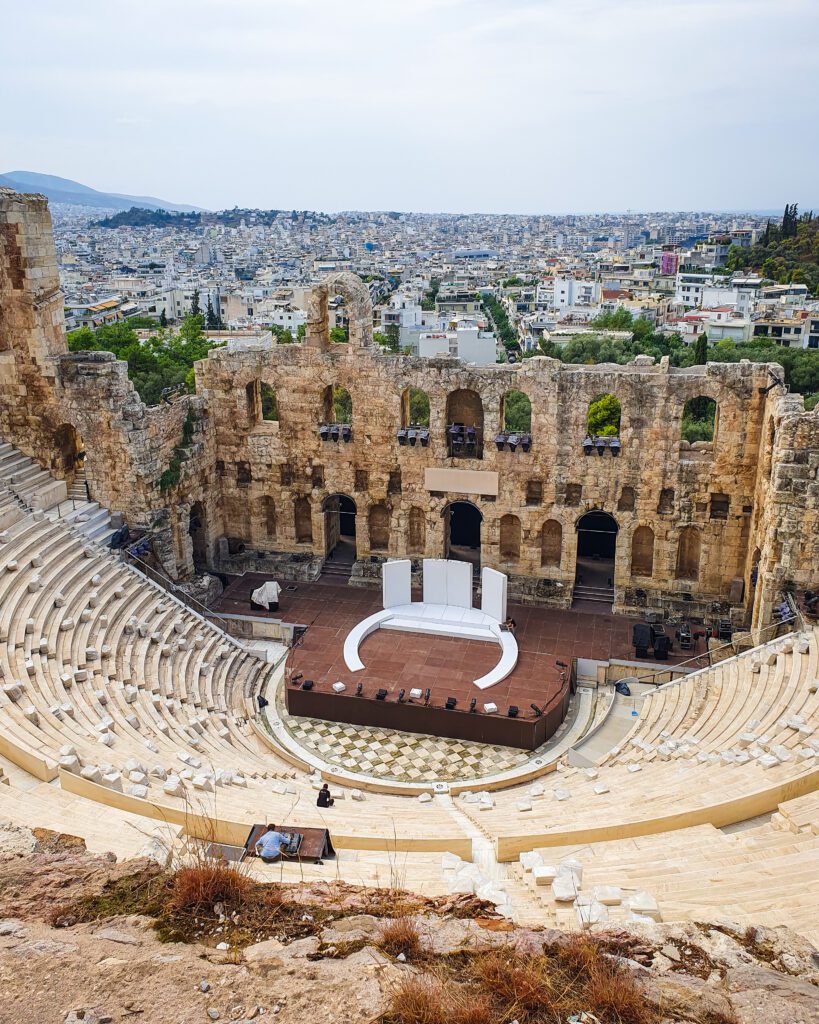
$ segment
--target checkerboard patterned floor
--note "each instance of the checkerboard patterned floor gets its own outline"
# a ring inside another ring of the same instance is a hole
[[[303,746],[331,764],[378,778],[409,782],[449,781],[468,776],[486,775],[516,767],[526,762],[530,756],[529,752],[506,747],[469,743],[456,740],[362,726],[354,726],[320,720],[286,716],[285,726],[293,737]]]
[[[566,721],[543,747],[530,751],[432,736],[290,716],[280,705],[278,709],[286,729],[299,744],[330,764],[379,779],[415,783],[458,780],[466,778],[477,778],[521,767],[556,743],[573,720],[573,708],[569,710]]]

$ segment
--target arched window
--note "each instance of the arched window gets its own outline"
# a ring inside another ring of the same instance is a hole
[[[322,394],[322,418],[324,423],[352,424],[353,407],[351,395],[347,389],[340,385],[327,385]]]
[[[691,442],[701,441],[710,442],[715,441],[718,417],[716,401],[703,395],[687,400],[683,409],[681,435],[682,439]]]
[[[272,386],[264,382],[260,382],[261,417],[264,421],[278,421],[279,417],[277,399]]]
[[[653,573],[654,549],[654,532],[649,526],[640,526],[635,530],[632,540],[631,576],[651,577]]]
[[[531,401],[525,393],[517,390],[511,390],[503,396],[502,417],[502,425],[501,429],[507,432],[531,433],[532,421]]]
[[[696,581],[699,577],[700,555],[700,534],[694,527],[688,526],[681,530],[678,543],[676,574],[676,579]]]
[[[409,386],[402,394],[402,410],[401,427],[415,426],[430,427],[430,403],[428,395],[421,389]]]
[[[370,507],[368,518],[369,529],[370,549],[374,551],[387,550],[389,546],[389,535],[390,517],[388,509],[382,503]]]
[[[447,447],[450,457],[472,457],[482,458],[484,417],[482,400],[477,392],[469,389],[460,389],[450,393],[447,397],[446,412]]]
[[[311,508],[309,499],[305,496],[301,496],[294,499],[294,514],[295,536],[297,543],[308,543],[312,544],[313,538]]]
[[[274,500],[269,496],[262,496],[259,500],[259,523],[261,535],[267,539],[274,539],[276,536],[276,514]]]
[[[260,414],[260,382],[257,380],[252,380],[245,386],[246,398],[246,410],[248,422],[251,424],[258,422]]]
[[[510,514],[505,514],[500,521],[499,540],[500,556],[501,562],[515,563],[519,561],[521,544],[521,525],[520,520],[517,516]]]
[[[603,394],[596,397],[589,405],[587,417],[587,433],[593,436],[611,436],[620,435],[621,409],[620,403],[616,397],[610,394]]]
[[[410,554],[415,554],[419,555],[425,553],[425,541],[426,519],[423,509],[416,507],[411,507],[409,515],[409,530],[408,549]]]
[[[562,526],[557,520],[548,520],[543,525],[541,531],[541,567],[555,567],[559,568],[561,560],[562,538]]]

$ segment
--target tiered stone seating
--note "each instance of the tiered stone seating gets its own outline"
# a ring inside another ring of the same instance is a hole
[[[642,716],[620,748],[610,752],[598,769],[566,769],[528,788],[516,787],[482,800],[467,798],[459,805],[496,844],[500,860],[514,859],[520,852],[536,847],[598,841],[609,836],[639,836],[708,822],[720,826],[775,809],[782,800],[819,788],[819,733],[813,733],[819,716],[816,684],[819,654],[815,629],[803,634],[793,634],[659,689],[645,699]]]
[[[632,920],[644,916],[670,921],[699,920],[727,917],[741,924],[788,924],[814,941],[819,937],[815,903],[809,896],[819,861],[819,837],[808,828],[794,833],[774,827],[773,822],[728,834],[710,825],[607,842],[551,847],[537,850],[514,868],[511,890],[517,892],[523,918],[571,928],[581,923],[585,907],[601,901],[606,910],[595,909],[601,923]],[[582,865],[577,885],[580,904],[556,900],[548,876],[568,860]],[[534,900],[534,905],[521,898],[522,890]],[[819,825],[815,806],[810,822]]]
[[[26,770],[46,781],[59,776],[63,788],[150,818],[183,822],[193,801],[210,817],[224,815],[231,837],[255,820],[292,818],[294,804],[304,824],[327,822],[315,805],[315,781],[294,779],[293,765],[260,740],[245,719],[244,703],[271,668],[227,635],[98,545],[87,543],[68,522],[33,511],[6,530],[0,550],[0,643],[2,752]],[[397,797],[384,797],[376,805],[357,800],[346,801],[343,835],[334,834],[336,841],[358,847],[456,849],[467,853],[469,841],[444,808],[418,805]]]

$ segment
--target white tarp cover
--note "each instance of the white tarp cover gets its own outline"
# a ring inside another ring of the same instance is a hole
[[[271,603],[278,602],[281,588],[277,582],[273,581],[266,581],[263,585],[251,593],[251,600],[256,604],[268,608]]]

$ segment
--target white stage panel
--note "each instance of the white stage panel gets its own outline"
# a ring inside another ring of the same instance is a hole
[[[411,562],[407,560],[386,561],[382,567],[383,608],[391,608],[398,605],[411,604]]]
[[[434,604],[443,605],[447,604],[447,562],[442,559],[423,559],[423,603],[428,604]]]
[[[453,560],[449,560],[445,563],[447,568],[447,605],[465,608],[472,608],[472,579],[473,569],[471,563]]]
[[[482,571],[482,585],[481,610],[498,622],[505,622],[507,615],[507,579],[506,575],[485,566]]]

